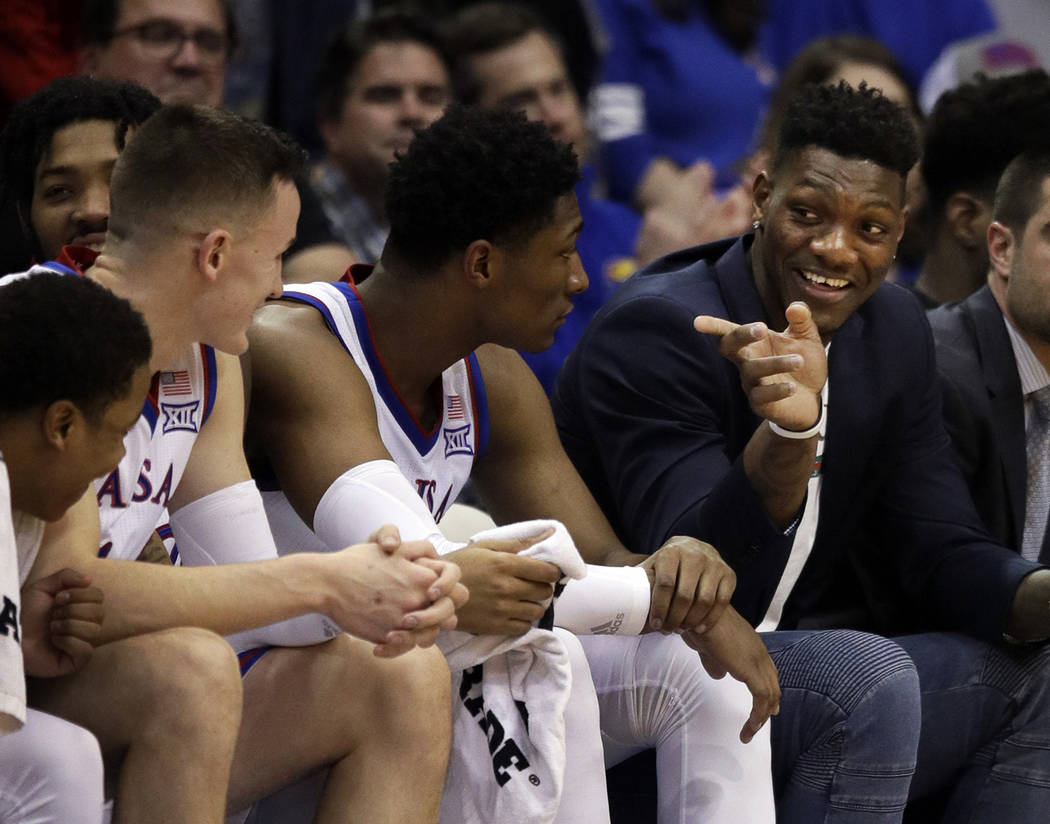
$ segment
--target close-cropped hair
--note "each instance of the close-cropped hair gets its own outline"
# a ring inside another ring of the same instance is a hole
[[[89,420],[98,423],[110,404],[126,396],[136,371],[148,363],[151,352],[150,334],[141,315],[126,301],[88,278],[54,273],[41,273],[15,279],[0,287],[0,407],[0,416],[7,417],[64,400],[74,403]]]
[[[904,108],[884,97],[879,90],[870,88],[862,82],[856,90],[842,80],[838,85],[810,84],[799,89],[786,108],[781,124],[773,164],[774,170],[798,151],[808,147],[823,148],[845,158],[871,161],[900,175],[902,180],[918,159],[918,141],[912,119]]]
[[[1028,151],[1013,159],[1006,168],[997,186],[994,198],[993,219],[1003,224],[1020,239],[1029,220],[1042,206],[1045,200],[1044,185],[1050,178],[1050,147],[1035,151]]]
[[[82,17],[81,38],[84,45],[106,45],[113,39],[121,9],[120,0],[86,0]],[[237,42],[236,20],[231,0],[216,0],[219,4],[224,20],[227,43],[227,53],[231,52],[236,48]]]
[[[571,191],[580,178],[576,156],[570,145],[553,139],[543,123],[528,121],[522,112],[492,111],[456,105],[430,126],[418,133],[406,152],[391,165],[386,194],[386,209],[391,231],[382,259],[392,254],[423,274],[431,273],[477,239],[511,246],[526,240],[552,220],[557,200]]]
[[[1042,69],[994,78],[981,76],[941,95],[927,120],[921,171],[935,214],[940,214],[950,195],[965,191],[991,202],[997,184],[1004,170],[1013,158],[1028,150],[1036,151],[1050,144],[1050,76]]]
[[[336,33],[324,52],[317,72],[315,86],[318,103],[318,113],[322,120],[337,120],[341,114],[344,100],[350,90],[352,81],[359,65],[369,52],[379,44],[394,43],[415,43],[428,48],[435,52],[446,67],[452,65],[444,39],[437,26],[412,6],[398,6],[375,13],[369,17],[351,22]]]
[[[793,58],[784,71],[772,95],[765,120],[761,145],[770,151],[775,145],[785,108],[800,88],[807,84],[832,82],[845,64],[852,63],[881,68],[896,78],[909,93],[908,109],[918,122],[923,118],[913,86],[901,64],[891,50],[879,41],[872,38],[858,35],[843,34],[818,38],[812,41]]]
[[[15,206],[25,235],[38,254],[37,243],[30,221],[30,209],[34,194],[35,174],[40,161],[50,148],[54,133],[72,124],[91,120],[111,121],[114,126],[114,146],[122,152],[130,128],[139,126],[161,107],[161,102],[150,92],[133,83],[98,80],[84,76],[58,78],[16,105],[0,137],[0,192],[3,198]]]
[[[476,104],[482,91],[470,67],[472,58],[499,50],[517,42],[533,32],[541,33],[561,52],[562,46],[559,38],[531,8],[514,2],[487,2],[465,7],[446,24],[445,33],[453,65],[453,86],[456,99],[465,104]]]
[[[128,239],[140,225],[157,228],[199,219],[248,220],[263,213],[275,201],[275,181],[290,181],[305,162],[306,153],[286,135],[260,122],[209,106],[181,104],[164,107],[137,131],[118,160],[111,179],[110,233],[117,239]]]

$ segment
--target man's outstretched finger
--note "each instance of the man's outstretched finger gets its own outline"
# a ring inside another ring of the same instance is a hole
[[[724,319],[706,315],[699,315],[694,318],[693,324],[695,329],[699,332],[706,334],[722,337],[739,328],[739,324]]]

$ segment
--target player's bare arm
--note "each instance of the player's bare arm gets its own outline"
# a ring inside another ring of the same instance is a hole
[[[198,567],[172,567],[97,557],[99,514],[92,490],[59,521],[48,526],[40,553],[29,578],[30,583],[66,566],[82,571],[106,596],[106,611],[98,643],[180,626],[201,627],[225,635],[314,612],[325,614],[355,636],[377,643],[385,643],[392,632],[403,632],[402,624],[407,616],[421,613],[429,624],[442,624],[446,618],[443,605],[436,612],[421,612],[435,606],[430,591],[439,574],[402,556],[391,556],[375,544],[359,544],[335,553],[306,553],[265,561]],[[407,553],[433,551],[418,541],[401,545]]]
[[[775,332],[762,323],[739,325],[720,318],[699,315],[693,324],[699,332],[720,338],[720,353],[737,366],[743,389],[755,414],[789,431],[807,431],[819,422],[822,414],[821,391],[827,379],[827,358],[819,333],[806,304],[794,303],[785,310],[789,325],[784,332]],[[767,425],[757,429],[743,452],[744,469],[765,510],[775,524],[785,528],[795,520],[803,503],[816,452],[817,436],[800,439],[779,436]]]
[[[252,413],[247,434],[250,447],[263,450],[281,481],[283,491],[302,520],[312,527],[316,507],[333,482],[350,468],[373,460],[392,460],[378,433],[374,403],[364,378],[314,309],[279,301],[260,308],[249,332],[250,350],[245,357],[249,363]],[[412,618],[413,627],[404,627],[419,637],[432,638],[432,628],[451,629],[456,623],[451,614],[468,599],[455,566],[437,558],[435,551],[419,552],[419,541],[404,544],[394,554],[434,572],[438,576],[432,609]]]
[[[308,306],[281,301],[269,303],[257,311],[249,335],[250,349],[245,357],[251,362],[251,414],[248,426],[248,448],[265,453],[281,481],[282,489],[303,522],[312,527],[316,507],[332,483],[349,468],[373,460],[392,460],[377,429],[374,403],[365,378],[316,310]]]

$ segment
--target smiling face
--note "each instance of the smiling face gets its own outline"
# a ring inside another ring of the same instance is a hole
[[[503,345],[530,351],[541,351],[552,345],[555,334],[573,308],[572,298],[587,288],[588,280],[575,247],[583,224],[575,194],[569,191],[557,200],[552,221],[523,241],[497,247],[496,257],[500,262],[500,278],[495,290],[486,299],[493,331],[490,339]]]
[[[424,128],[439,118],[450,100],[450,83],[447,70],[437,52],[421,43],[406,42],[379,42],[361,60],[351,78],[338,119],[321,121],[320,126],[328,154],[354,184],[367,185],[386,179],[386,166],[395,159],[395,152],[405,152],[416,130]]]
[[[798,299],[807,304],[822,335],[826,336],[839,327],[881,284],[893,260],[905,219],[902,176],[871,161],[843,158],[826,149],[807,147],[784,159],[772,172],[759,174],[754,187],[755,214],[761,224],[750,254],[756,285],[773,325],[785,325],[784,308]]]
[[[110,176],[119,153],[116,143],[116,123],[104,120],[88,120],[68,125],[55,131],[48,149],[41,158],[34,175],[33,197],[30,207],[30,223],[37,237],[44,260],[55,258],[65,244],[81,244],[100,251],[105,237],[109,214]]]
[[[247,350],[247,332],[255,311],[270,297],[279,297],[283,288],[281,277],[283,257],[294,240],[300,205],[297,189],[292,181],[280,180],[275,185],[276,192],[272,203],[257,220],[240,230],[235,230],[229,239],[223,266],[218,272],[214,288],[207,293],[204,312],[208,315],[206,335],[202,340],[229,354],[240,354]]]

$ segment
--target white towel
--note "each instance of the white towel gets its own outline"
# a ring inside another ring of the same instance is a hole
[[[548,609],[544,619],[522,636],[481,636],[459,631],[441,633],[437,643],[446,656],[452,673],[453,743],[439,821],[445,824],[490,824],[494,822],[537,824],[554,820],[560,800],[565,766],[565,739],[564,712],[572,684],[571,669],[563,643],[549,628],[553,610]],[[534,536],[552,527],[554,535],[518,554],[556,564],[567,578],[582,578],[587,570],[565,527],[557,521],[537,520],[508,525],[476,534],[471,541],[502,540]]]
[[[21,645],[19,564],[10,501],[9,482],[5,463],[0,455],[0,734],[12,732],[20,728],[25,723],[26,709],[25,683]]]

